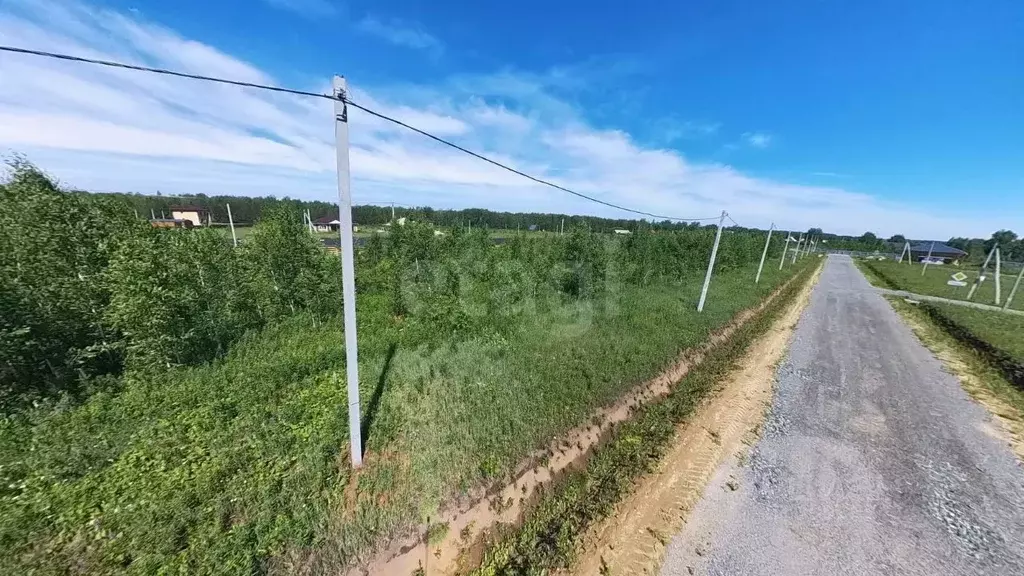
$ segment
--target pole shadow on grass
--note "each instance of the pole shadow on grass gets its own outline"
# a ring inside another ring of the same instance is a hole
[[[363,456],[365,456],[368,448],[368,443],[369,433],[373,423],[376,418],[384,391],[386,387],[387,378],[392,366],[392,362],[398,348],[398,342],[393,342],[389,347],[385,357],[384,363],[373,393],[367,406],[366,416],[362,423],[361,430],[361,436],[363,440],[362,449]]]

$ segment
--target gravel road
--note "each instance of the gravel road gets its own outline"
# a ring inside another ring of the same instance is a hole
[[[780,366],[775,397],[762,436],[743,465],[736,458],[719,469],[682,531],[671,540],[662,569],[662,575],[717,574],[740,575],[769,574],[899,574],[918,575],[963,574],[1024,575],[1024,469],[997,433],[985,409],[973,402],[858,271],[848,256],[831,256],[796,330],[787,359]]]

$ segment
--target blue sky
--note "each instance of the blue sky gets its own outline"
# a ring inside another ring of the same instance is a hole
[[[338,2],[331,0],[150,1],[0,0],[0,42],[325,91],[334,72],[346,75],[357,100],[536,174],[603,199],[665,214],[703,218],[726,208],[742,225],[802,229],[816,225],[840,233],[902,233],[916,237],[985,236],[999,227],[1024,228],[1024,5],[1012,0],[906,2],[803,0],[772,4],[734,1],[597,3],[591,2]],[[69,185],[99,190],[255,194],[332,199],[335,193],[330,103],[2,54],[0,58],[0,151],[19,151]],[[354,112],[352,122],[353,187],[356,200],[614,215],[614,211],[535,185]]]

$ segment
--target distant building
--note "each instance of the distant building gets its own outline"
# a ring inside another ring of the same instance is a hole
[[[192,226],[202,226],[204,222],[208,221],[209,217],[209,211],[203,208],[195,206],[170,206],[172,220],[190,221]]]
[[[912,262],[920,262],[928,257],[930,250],[933,262],[940,260],[945,263],[952,263],[963,259],[967,256],[967,252],[948,245],[941,242],[934,242],[934,248],[932,241],[923,241],[912,244],[910,249]]]
[[[159,218],[157,219],[150,220],[151,226],[155,228],[182,228],[191,229],[193,226],[192,221],[188,220],[178,219]]]
[[[631,231],[624,229],[615,229],[612,231],[616,234],[626,235],[631,234]]]
[[[339,219],[332,219],[329,217],[322,217],[317,219],[313,223],[314,227],[317,232],[328,232],[339,231],[341,223]]]
[[[538,229],[538,225],[534,224],[532,224],[528,226],[528,230],[532,232],[537,231]]]

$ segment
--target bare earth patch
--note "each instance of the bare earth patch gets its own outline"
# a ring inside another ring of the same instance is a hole
[[[749,447],[757,437],[766,411],[770,406],[776,364],[783,358],[798,319],[809,301],[811,291],[821,273],[820,268],[788,309],[775,323],[771,330],[754,343],[731,374],[722,381],[719,389],[702,404],[687,422],[679,426],[676,439],[655,472],[642,478],[631,495],[618,505],[615,512],[589,532],[578,560],[571,572],[578,575],[611,574],[618,575],[656,573],[661,564],[667,543],[685,522],[688,513],[700,498],[709,480],[722,461],[732,454],[743,460]],[[738,488],[731,479],[725,486],[733,490]]]
[[[985,365],[983,361],[970,355],[938,327],[933,325],[919,315],[915,310],[909,309],[910,305],[899,302],[893,302],[896,311],[921,341],[943,364],[949,372],[957,377],[966,392],[992,415],[993,422],[985,428],[984,432],[1007,442],[1019,459],[1024,460],[1024,413],[1001,397],[989,382],[990,378],[1000,380],[1000,387],[1010,394],[1015,393],[1010,384],[1005,382],[994,370]]]
[[[595,412],[584,426],[578,427],[555,439],[544,449],[535,451],[517,470],[512,483],[486,492],[480,490],[442,512],[439,518],[432,522],[432,527],[441,527],[445,535],[432,538],[426,537],[429,532],[436,532],[437,528],[421,530],[417,538],[395,542],[369,563],[356,566],[347,572],[348,576],[368,574],[410,575],[421,569],[424,576],[464,573],[472,569],[478,560],[489,536],[502,528],[520,523],[524,512],[540,490],[564,472],[582,464],[618,424],[630,418],[635,408],[667,394],[712,347],[730,337],[732,333],[777,297],[795,277],[784,283],[759,305],[741,312],[726,326],[714,332],[702,346],[683,352],[671,367],[654,378],[639,385],[613,404]],[[754,411],[763,410],[765,399],[752,393],[744,402]],[[780,323],[792,325],[796,320],[788,315]],[[797,300],[803,302],[809,292],[808,287]],[[787,325],[786,339],[792,327]]]

